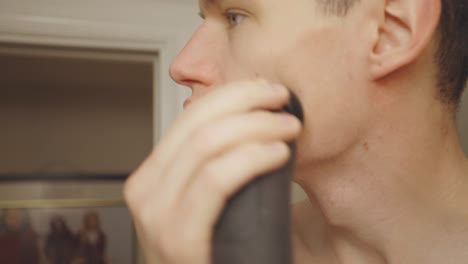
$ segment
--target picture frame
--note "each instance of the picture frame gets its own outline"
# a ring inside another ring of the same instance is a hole
[[[23,263],[36,264],[137,264],[137,239],[131,218],[122,196],[122,186],[128,174],[62,175],[49,175],[23,174],[21,175],[0,175],[0,263],[11,264]]]

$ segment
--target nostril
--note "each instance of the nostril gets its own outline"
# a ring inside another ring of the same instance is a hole
[[[169,69],[169,74],[174,81],[179,84],[185,86],[192,87],[194,83],[197,83],[202,82],[201,81],[197,73],[197,72],[196,68],[188,67],[185,65],[179,62],[174,62]]]
[[[169,76],[177,83],[186,86],[191,87],[199,85],[205,87],[211,86],[222,77],[222,72],[216,57],[208,55],[203,55],[203,53],[196,54],[196,56],[189,52],[190,50],[186,48],[172,63],[169,68]]]
[[[182,75],[179,70],[176,66],[178,66],[174,63],[170,66],[169,70],[169,74],[172,79],[176,82],[178,83],[183,79]]]
[[[181,80],[177,82],[179,84],[183,86],[185,86],[193,90],[193,88],[196,84],[197,82],[192,80],[184,79],[185,80]]]

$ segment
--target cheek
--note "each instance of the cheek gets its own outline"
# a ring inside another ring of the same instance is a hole
[[[241,66],[244,71],[272,81],[280,82],[295,92],[299,97],[303,106],[305,115],[305,124],[303,133],[298,142],[298,165],[320,160],[329,159],[341,154],[361,142],[365,135],[369,117],[369,98],[362,65],[357,64],[361,59],[354,49],[346,45],[346,39],[341,32],[328,29],[299,34],[273,32],[239,37],[231,45],[231,53],[236,65]]]
[[[229,60],[233,62],[230,72],[238,72],[239,70],[231,69],[234,68],[241,68],[243,72],[251,76],[263,78],[273,81],[280,81],[275,74],[278,61],[278,57],[281,53],[281,48],[278,47],[278,42],[272,34],[265,30],[256,28],[255,32],[246,30],[243,30],[238,33],[234,33],[229,44],[229,49],[231,57]]]
[[[355,53],[351,52],[351,48],[344,45],[345,41],[340,39],[340,34],[328,33],[320,34],[321,38],[311,37],[300,39],[281,52],[282,56],[277,57],[275,72],[279,80],[297,93],[303,105],[305,116],[304,132],[298,144],[299,164],[314,161],[329,159],[341,154],[361,142],[366,132],[369,116],[369,99],[366,82],[361,66],[357,64],[360,56]]]

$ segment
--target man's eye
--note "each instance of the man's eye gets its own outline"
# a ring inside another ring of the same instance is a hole
[[[228,20],[230,26],[236,26],[240,24],[246,17],[247,16],[238,13],[232,12],[227,12],[225,15],[227,20]]]

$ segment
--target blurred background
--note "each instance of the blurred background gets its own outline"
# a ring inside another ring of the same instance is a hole
[[[128,213],[123,203],[121,194],[124,177],[134,170],[148,154],[159,137],[171,124],[189,93],[189,89],[178,87],[168,76],[169,65],[201,21],[198,17],[198,3],[191,0],[91,0],[74,1],[52,0],[0,0],[0,263],[9,264],[24,263],[37,264],[54,263],[67,264],[73,259],[83,264],[94,263],[92,259],[105,258],[107,263],[118,264],[142,263]],[[83,218],[87,211],[96,213],[101,224],[88,225]],[[62,227],[48,227],[57,216],[63,219]]]
[[[0,0],[0,147],[0,174],[15,173],[59,173],[68,172],[112,174],[131,172],[150,151],[152,146],[181,109],[182,104],[190,89],[178,89],[168,75],[168,68],[171,61],[186,42],[199,23],[197,2],[189,0],[100,0],[71,1],[43,0]]]
[[[142,160],[175,118],[189,92],[186,88],[181,88],[169,78],[168,71],[170,63],[201,22],[197,15],[198,5],[196,0],[88,0],[74,1],[52,0],[0,0],[0,175],[12,177],[16,175],[75,174],[90,175],[95,174],[106,175],[125,174],[131,172]],[[465,93],[458,120],[462,143],[468,154],[468,93]],[[295,185],[292,200],[303,198],[303,193]],[[11,196],[13,191],[0,185],[3,197]],[[16,197],[20,189],[14,190]]]

